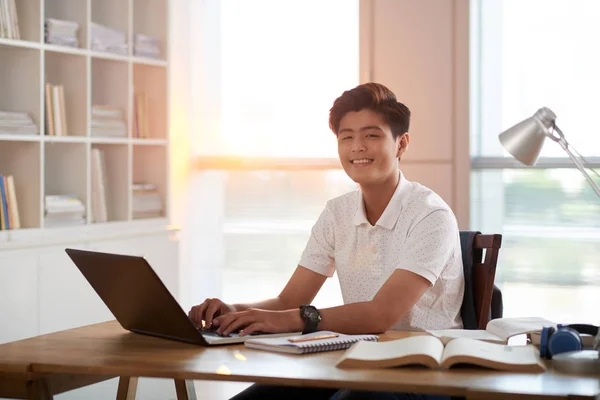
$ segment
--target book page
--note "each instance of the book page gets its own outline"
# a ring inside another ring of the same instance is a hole
[[[442,330],[428,330],[427,332],[436,337],[440,339],[444,345],[448,344],[452,340],[458,338],[468,338],[486,341],[496,343],[501,343],[505,344],[506,340],[502,338],[497,336],[490,332],[485,330],[477,330],[455,329],[444,329]]]
[[[336,365],[340,367],[375,368],[391,367],[412,364],[420,364],[428,366],[432,368],[439,366],[444,347],[440,340],[432,336],[423,335],[411,337],[384,342],[359,342],[354,345],[344,353]]]
[[[506,339],[516,335],[540,331],[546,326],[556,326],[556,323],[539,317],[518,317],[516,318],[500,318],[492,320],[486,325],[486,330],[499,337]]]
[[[543,364],[535,347],[531,345],[525,346],[511,346],[485,342],[472,339],[462,338],[451,341],[444,349],[441,365],[448,368],[456,364],[463,363],[472,364],[495,369],[511,371],[531,372],[542,371],[545,369]]]

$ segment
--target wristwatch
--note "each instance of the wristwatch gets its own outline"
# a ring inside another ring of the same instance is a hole
[[[311,333],[316,331],[319,323],[321,320],[321,315],[317,308],[311,305],[307,304],[300,305],[300,316],[304,323],[304,328],[302,332],[304,334]]]

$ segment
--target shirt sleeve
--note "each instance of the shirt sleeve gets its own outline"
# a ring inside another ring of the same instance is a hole
[[[419,221],[410,232],[406,240],[406,256],[402,258],[401,264],[396,269],[405,269],[424,277],[434,285],[446,266],[451,264],[456,255],[455,251],[458,241],[458,228],[456,220],[453,214],[447,210],[437,210],[432,212]]]
[[[311,235],[307,244],[302,254],[299,264],[304,267],[322,275],[329,277],[333,276],[335,269],[334,253],[335,247],[334,222],[332,209],[331,211],[329,201],[327,205],[316,222],[311,231]]]

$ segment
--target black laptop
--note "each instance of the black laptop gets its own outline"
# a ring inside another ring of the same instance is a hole
[[[228,336],[222,336],[213,331],[203,329],[195,325],[178,303],[146,260],[142,257],[69,249],[65,251],[124,329],[137,333],[149,335],[201,345],[218,345],[236,343],[241,343],[248,338],[289,336],[300,334],[298,332],[279,334],[262,334],[243,336],[233,333]]]

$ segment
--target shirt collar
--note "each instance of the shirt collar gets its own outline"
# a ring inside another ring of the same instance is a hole
[[[391,231],[395,226],[402,210],[402,205],[410,188],[411,182],[404,177],[401,171],[399,171],[399,182],[390,200],[383,213],[375,224]],[[363,224],[370,224],[367,218],[362,193],[359,188],[359,203],[353,218],[353,223],[355,226],[359,226]]]

